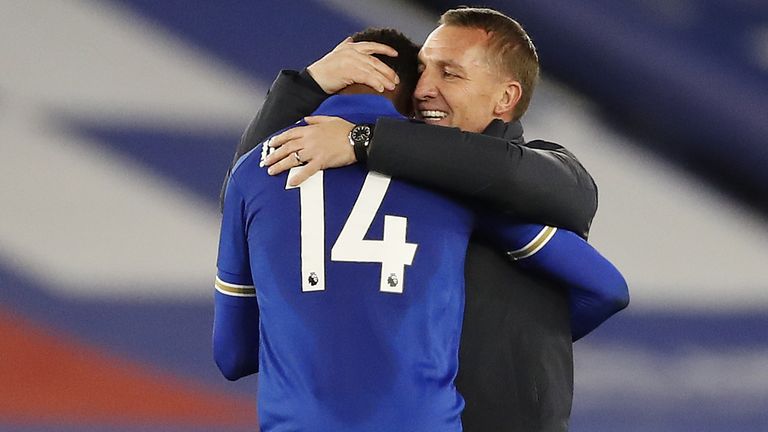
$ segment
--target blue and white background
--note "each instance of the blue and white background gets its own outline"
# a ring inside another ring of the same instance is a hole
[[[350,33],[371,25],[398,27],[420,43],[433,27],[441,10],[457,3],[438,1],[269,0],[187,1],[115,0],[109,1],[0,0],[0,431],[254,431],[256,378],[230,384],[219,375],[211,358],[212,289],[219,221],[217,193],[239,136],[260,105],[271,81],[280,68],[301,68],[322,55]],[[768,3],[758,0],[503,1],[488,0],[489,4],[522,21],[538,45],[545,75],[524,122],[527,137],[557,141],[572,150],[594,176],[600,188],[600,207],[589,239],[625,273],[633,294],[630,308],[575,345],[576,376],[572,431],[768,431],[768,60]]]

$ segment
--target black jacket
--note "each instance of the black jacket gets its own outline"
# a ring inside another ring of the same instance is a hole
[[[468,247],[465,272],[466,284],[466,304],[460,352],[460,368],[456,384],[467,403],[462,418],[465,431],[565,431],[568,427],[573,390],[573,363],[567,292],[541,276],[524,273],[478,236],[473,236]],[[593,180],[572,154],[557,144],[541,141],[524,142],[520,123],[492,122],[482,135],[462,132],[458,129],[381,119],[376,124],[367,162],[369,169],[444,191],[479,206],[490,206],[499,211],[528,221],[563,227],[586,237],[597,206],[597,191]],[[235,160],[276,131],[311,113],[327,96],[306,72],[282,71],[272,86],[265,103],[242,137]]]

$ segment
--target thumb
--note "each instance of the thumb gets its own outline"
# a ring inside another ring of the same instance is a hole
[[[352,42],[352,37],[348,36],[337,45],[334,49],[334,51],[338,49],[347,44]]]

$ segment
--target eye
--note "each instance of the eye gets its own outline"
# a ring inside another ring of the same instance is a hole
[[[443,70],[443,77],[447,79],[450,79],[459,78],[459,75],[456,74],[448,71],[447,70]]]

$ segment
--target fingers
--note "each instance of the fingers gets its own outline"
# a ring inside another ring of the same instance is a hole
[[[373,67],[375,71],[382,75],[385,78],[395,84],[399,84],[400,81],[398,76],[394,70],[379,59],[372,56],[370,56],[365,59],[368,61],[369,65]]]
[[[390,56],[397,56],[397,51],[384,44],[373,42],[353,42],[349,37],[336,46],[333,50],[322,58],[307,67],[307,72],[324,91],[329,94],[335,93],[345,87],[354,83],[364,84],[382,93],[385,89],[394,90],[399,81],[395,72],[380,60],[372,55],[379,54]]]
[[[382,67],[389,69],[389,73],[385,74],[376,69],[371,63],[371,59],[363,58],[359,63],[354,66],[354,72],[349,74],[350,82],[347,84],[357,83],[366,85],[380,92],[387,90],[393,91],[396,87],[397,83],[391,76],[396,77],[396,73],[385,65]]]
[[[276,149],[269,154],[262,162],[262,166],[270,166],[289,157],[294,152],[302,149],[300,141],[304,134],[304,127],[295,127],[275,136],[265,144]]]
[[[269,141],[269,146],[275,148],[281,147],[287,143],[302,138],[304,131],[304,127],[296,127],[290,129],[275,136]]]
[[[354,64],[350,65],[358,69],[359,75],[353,77],[352,82],[365,84],[381,92],[385,88],[389,90],[394,90],[396,84],[399,84],[399,78],[394,70],[388,66],[378,58],[374,57],[374,53],[394,57],[398,55],[397,51],[385,44],[373,42],[352,42],[351,37],[340,43],[334,51],[350,50],[355,53],[349,53],[350,59]]]
[[[289,177],[288,182],[289,186],[298,186],[322,168],[321,164],[316,162],[309,162],[307,165],[293,172],[297,174],[295,174]]]
[[[265,166],[271,166],[282,160],[287,159],[296,158],[292,154],[297,151],[302,150],[301,144],[296,141],[292,141],[278,148],[270,154],[264,159],[263,164]],[[306,155],[303,152],[301,155],[302,156]]]
[[[296,133],[291,133],[287,131],[271,140],[269,145],[276,149],[264,160],[264,164],[269,166],[268,171],[270,175],[276,175],[307,162],[311,168],[304,172],[304,176],[297,177],[299,182],[320,169],[345,166],[355,162],[354,151],[348,140],[348,135],[354,124],[340,118],[325,116],[311,116],[304,119],[309,125],[290,130],[304,129]],[[295,157],[297,151],[300,158]]]
[[[294,157],[294,151],[282,159],[270,166],[268,170],[269,175],[276,175],[295,167],[302,166],[298,159]]]
[[[398,55],[397,51],[387,45],[381,43],[373,42],[352,42],[348,44],[353,47],[357,51],[363,54],[371,55],[374,54],[378,54],[385,55],[391,57],[397,57]]]

